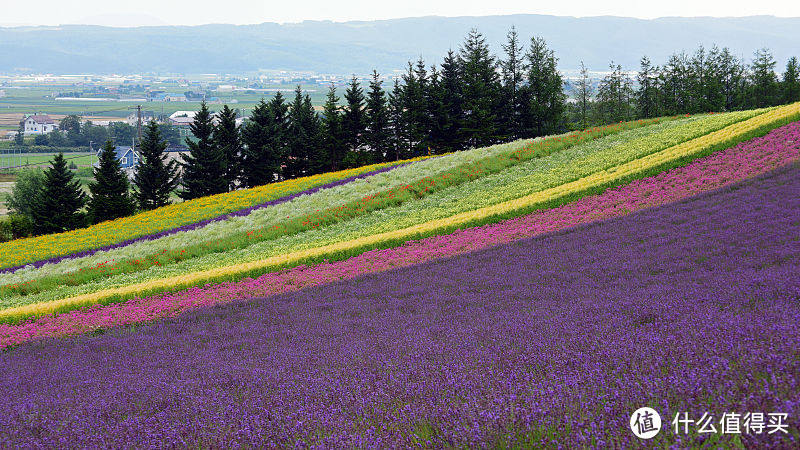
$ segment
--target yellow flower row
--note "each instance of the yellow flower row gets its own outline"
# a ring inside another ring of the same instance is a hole
[[[86,228],[66,232],[11,241],[0,245],[0,267],[9,267],[96,248],[186,225],[243,209],[322,185],[389,166],[426,158],[426,157],[410,160],[372,165],[358,168],[294,179],[268,185],[200,198],[140,213],[136,215],[105,222]]]
[[[492,217],[526,210],[540,204],[628,178],[655,167],[706,151],[716,146],[732,144],[735,140],[768,126],[778,126],[790,120],[800,120],[800,102],[775,109],[755,117],[636,160],[585,177],[578,180],[512,200],[445,218],[431,221],[406,228],[296,252],[271,257],[265,259],[136,284],[48,302],[11,308],[0,312],[0,320],[5,321],[46,314],[96,303],[113,298],[124,298],[167,290],[173,290],[235,278],[240,275],[296,264],[308,259],[327,257],[334,254],[379,246],[383,244],[411,239],[464,225]]]

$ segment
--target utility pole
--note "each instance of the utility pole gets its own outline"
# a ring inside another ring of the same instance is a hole
[[[127,109],[136,109],[137,111],[137,130],[138,142],[141,142],[142,136],[142,116],[141,105],[138,105],[134,107],[130,107]]]
[[[137,105],[137,115],[138,113],[137,122],[137,126],[138,142],[140,145],[142,138],[142,116],[141,105]]]

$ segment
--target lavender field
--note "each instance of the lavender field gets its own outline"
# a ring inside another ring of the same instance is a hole
[[[0,447],[140,447],[319,446],[436,446],[629,447],[641,444],[628,426],[632,411],[648,405],[660,413],[665,426],[648,446],[796,448],[800,437],[800,260],[800,166],[794,164],[758,178],[655,209],[471,253],[281,295],[200,309],[152,325],[114,329],[106,334],[23,344],[0,354]],[[676,431],[669,423],[677,412],[696,419],[708,412],[719,430],[722,413],[787,413],[787,431],[731,434]]]

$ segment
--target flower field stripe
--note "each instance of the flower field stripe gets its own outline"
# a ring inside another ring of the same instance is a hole
[[[744,183],[614,220],[342,282],[194,310],[175,319],[139,326],[99,329],[87,337],[35,341],[0,353],[0,441],[5,448],[227,448],[231,447],[398,448],[640,448],[644,444],[630,430],[631,412],[650,404],[663,417],[662,432],[644,445],[655,448],[796,448],[800,430],[800,326],[800,261],[797,257],[800,232],[800,166],[795,164]],[[671,432],[669,423],[678,411],[697,421],[705,412],[718,425],[722,413],[787,413],[787,433],[700,434],[693,424],[688,434]],[[233,285],[194,289],[161,298],[188,296],[197,303],[227,301],[238,286],[275,283],[277,274]],[[424,255],[453,248],[436,248],[435,242],[470,243],[478,237],[473,229],[418,243],[413,250]],[[292,272],[294,280],[310,284],[325,266]],[[697,187],[714,174],[677,169]],[[403,247],[375,253],[413,258]],[[480,231],[489,239],[497,224]],[[94,307],[99,322],[107,308]],[[608,208],[622,199],[608,196]],[[659,184],[647,182],[642,194]]]
[[[281,251],[274,251],[269,255],[257,255],[263,250],[259,249],[251,252],[248,247],[248,252],[231,252],[231,254],[218,254],[212,258],[202,258],[199,264],[195,263],[193,259],[185,262],[189,264],[181,263],[176,270],[164,270],[168,273],[158,273],[162,270],[155,271],[151,270],[145,273],[143,279],[137,280],[138,276],[123,276],[122,278],[115,276],[90,285],[66,286],[62,289],[53,289],[39,294],[4,298],[4,308],[12,308],[39,303],[45,304],[57,300],[67,298],[71,298],[96,292],[105,291],[156,280],[188,276],[195,272],[200,272],[211,269],[238,264],[236,259],[241,262],[246,256],[245,261],[251,262],[273,256],[291,252],[292,245],[282,245]],[[745,117],[750,117],[763,111],[748,111],[728,116],[724,115],[716,119],[710,116],[707,118],[696,118],[688,119],[689,124],[685,127],[679,123],[680,128],[678,134],[668,138],[668,141],[679,142],[683,142],[686,136],[697,135],[698,130],[707,129],[709,124],[713,130],[722,124],[741,120]],[[610,150],[618,162],[629,161],[629,156],[625,156],[628,151],[623,151],[615,146],[618,142],[625,143],[633,143],[634,154],[647,154],[647,152],[654,151],[665,147],[659,147],[663,141],[663,137],[659,137],[655,139],[647,138],[643,140],[639,140],[629,141],[628,138],[614,139],[610,141],[611,146],[604,144],[606,149],[605,154]],[[370,232],[366,234],[360,231],[356,233],[350,233],[346,231],[352,227],[349,225],[340,227],[334,232],[334,236],[344,230],[343,239],[336,236],[332,239],[324,238],[329,242],[322,242],[318,243],[310,242],[311,246],[307,246],[296,250],[312,249],[315,247],[321,247],[325,245],[356,239],[356,237],[347,238],[347,234],[356,234],[368,236],[374,234],[379,234],[381,231],[364,230]],[[395,215],[394,210],[404,210],[403,214],[411,213],[412,220],[405,222],[411,222],[414,226],[425,220],[425,214],[417,214],[418,207],[414,205],[409,205],[409,208],[393,208],[388,212]],[[513,198],[517,198],[519,192],[528,192],[546,188],[548,184],[533,188],[522,188],[515,186],[517,181],[507,180],[503,179],[502,185],[514,186],[513,191]],[[565,160],[559,156],[558,159],[560,165],[568,164],[568,166],[562,167],[561,172],[568,177],[567,180],[573,179],[572,171],[576,167],[568,163],[575,158],[569,157]],[[594,150],[581,150],[576,154],[580,158],[585,158],[581,154],[590,156],[594,154]],[[594,157],[585,160],[588,161],[592,160],[601,162],[601,167],[610,167],[608,166],[602,166],[607,157],[602,156],[598,159]],[[584,168],[591,173],[596,172],[595,162]],[[448,217],[462,211],[453,211],[444,216],[440,215],[436,218]],[[546,175],[552,171],[548,168],[552,165],[547,164],[543,166]],[[395,230],[402,229],[409,225],[402,224],[403,226],[393,226]],[[385,214],[380,214],[381,222],[386,223]],[[218,262],[217,257],[229,260],[223,263]],[[383,246],[393,245],[397,245],[397,243],[386,242]],[[539,170],[540,168],[537,162],[532,168]],[[206,267],[193,268],[192,266],[204,265],[205,263]],[[468,207],[472,202],[461,203]],[[479,191],[478,193],[485,197],[485,192]],[[661,133],[652,136],[659,136],[663,135],[663,129]],[[643,135],[634,131],[633,135]],[[511,192],[507,189],[503,189],[507,192],[503,196]],[[661,127],[667,131],[670,127]],[[349,254],[352,255],[355,250],[351,250]],[[474,185],[476,183],[469,183],[468,186]],[[643,134],[648,137],[648,132]],[[562,152],[556,155],[564,155]],[[562,183],[565,181],[559,181],[556,183]],[[656,146],[655,150],[650,148]],[[392,224],[396,219],[391,220]],[[527,172],[527,168],[522,172]],[[303,239],[299,239],[301,244]],[[428,202],[429,206],[432,202]],[[248,256],[252,254],[254,257]],[[177,271],[181,273],[173,273]]]
[[[310,267],[300,266],[285,271],[268,273],[256,279],[216,285],[146,298],[136,298],[124,303],[117,303],[40,318],[20,324],[0,324],[0,348],[18,344],[35,338],[64,336],[93,330],[99,327],[111,327],[153,320],[162,317],[173,317],[188,309],[228,302],[251,297],[264,297],[363,275],[407,266],[512,242],[516,240],[628,214],[646,208],[661,205],[724,186],[800,161],[800,121],[772,131],[764,137],[751,140],[672,170],[569,203],[550,210],[539,210],[531,214],[493,224],[407,242],[401,247],[369,251],[352,258]]]
[[[199,198],[126,217],[67,232],[15,240],[0,244],[0,267],[7,268],[109,245],[193,223],[243,209],[342,179],[384,168],[428,158],[423,157],[409,160],[378,164],[284,181],[262,186]]]
[[[245,216],[257,210],[284,203],[303,195],[310,195],[321,190],[341,186],[350,182],[390,171],[411,163],[412,162],[401,162],[400,164],[396,164],[338,180],[256,205],[248,208],[174,228],[108,245],[87,250],[16,266],[0,269],[0,273],[12,272],[26,266],[32,266],[38,268],[46,264],[53,264],[65,260],[89,256],[101,251],[124,247],[139,242],[154,240],[180,232],[198,229],[215,222],[226,220],[233,217]]]
[[[28,267],[21,271],[0,275],[0,295],[7,303],[0,301],[0,308],[12,306],[16,299],[35,304],[34,295],[47,291],[51,297],[56,287],[84,285],[95,280],[109,280],[110,276],[140,272],[154,266],[163,267],[213,253],[228,252],[235,248],[249,247],[257,243],[359,217],[375,210],[397,205],[409,200],[424,198],[448,187],[488,176],[528,162],[533,159],[545,157],[595,139],[660,123],[674,127],[683,122],[660,118],[620,124],[537,140],[498,145],[476,151],[467,151],[463,163],[455,164],[463,159],[447,155],[392,170],[391,174],[384,173],[326,191],[321,198],[311,194],[281,206],[243,216],[241,220],[220,222],[213,226],[169,235],[154,241],[144,241],[93,256],[68,255],[61,260],[65,263],[54,262],[39,269]],[[48,299],[52,300],[79,294],[72,293]],[[390,191],[379,190],[382,186],[393,187]],[[728,116],[727,121],[741,117]],[[333,208],[329,205],[342,205]]]
[[[79,307],[97,303],[178,290],[207,283],[236,280],[249,276],[259,275],[265,272],[343,254],[354,254],[378,247],[398,244],[408,240],[453,230],[461,227],[479,224],[497,218],[506,218],[525,213],[562,198],[586,196],[598,189],[602,189],[631,180],[655,170],[661,171],[671,163],[679,163],[735,144],[800,118],[800,102],[774,109],[747,120],[644,157],[572,182],[509,201],[402,229],[249,262],[173,277],[164,278],[57,300],[11,308],[0,311],[0,321],[18,321],[28,317],[66,311]]]

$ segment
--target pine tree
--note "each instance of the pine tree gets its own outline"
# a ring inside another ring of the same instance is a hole
[[[683,53],[671,55],[666,65],[663,66],[660,75],[659,84],[661,87],[661,93],[660,97],[662,102],[658,109],[662,114],[669,115],[677,114],[687,111],[690,104],[690,99],[688,77],[688,59],[687,54]]]
[[[440,78],[440,95],[444,117],[440,118],[442,133],[442,141],[440,145],[442,153],[465,149],[463,128],[464,114],[462,68],[458,57],[453,51],[449,50],[441,65]]]
[[[214,127],[210,113],[204,100],[191,125],[191,130],[195,140],[187,138],[186,143],[189,148],[189,155],[182,155],[183,161],[183,190],[177,195],[186,200],[227,192],[228,184],[226,177],[227,168],[225,164],[225,156],[221,148],[215,145],[213,138]]]
[[[557,59],[552,50],[548,49],[545,40],[540,37],[533,37],[526,57],[528,61],[528,90],[530,94],[530,116],[528,125],[536,137],[554,133],[564,128],[564,113],[566,109],[566,100],[563,88],[563,79],[557,68]]]
[[[79,211],[86,205],[86,195],[68,168],[63,153],[58,153],[51,162],[51,167],[45,171],[45,183],[33,206],[34,234],[43,234],[61,232],[74,229],[84,225],[84,215]]]
[[[301,88],[298,84],[295,93],[295,98],[289,109],[289,129],[290,133],[289,146],[289,157],[286,163],[285,173],[287,178],[293,178],[311,175],[322,169],[323,161],[319,147],[320,129],[320,123],[308,95],[303,96]]]
[[[404,84],[402,91],[403,106],[402,111],[405,135],[405,148],[401,150],[401,157],[409,157],[418,156],[427,153],[428,123],[429,123],[426,96],[428,80],[424,62],[420,57],[416,66],[409,60],[407,73],[402,76]]]
[[[133,181],[135,192],[134,196],[140,210],[150,210],[170,204],[170,193],[175,190],[179,182],[179,169],[176,160],[167,161],[167,156],[164,151],[168,144],[162,138],[159,126],[152,120],[144,129],[144,135],[139,150],[141,160]]]
[[[723,104],[723,111],[729,111],[743,108],[745,96],[744,90],[746,78],[745,77],[745,68],[741,61],[731,53],[728,48],[723,48],[719,56],[717,64],[722,87]]]
[[[388,94],[388,121],[391,132],[390,137],[390,146],[392,153],[391,158],[387,154],[387,159],[399,160],[402,150],[406,145],[405,141],[406,137],[406,128],[403,111],[404,107],[404,101],[403,86],[399,85],[399,80],[395,78],[392,91]]]
[[[239,182],[243,165],[242,156],[242,141],[240,132],[236,123],[237,113],[226,105],[224,105],[222,111],[218,114],[219,122],[215,125],[213,133],[213,144],[222,151],[225,161],[226,171],[224,176],[229,191],[234,190]]]
[[[656,104],[656,89],[654,85],[658,69],[653,67],[648,57],[644,56],[640,61],[640,69],[637,75],[637,80],[639,88],[636,94],[639,113],[639,117],[648,118],[656,117],[657,113]]]
[[[750,91],[750,106],[761,108],[775,105],[777,102],[777,90],[778,86],[775,71],[776,62],[768,49],[764,48],[756,51],[752,65],[751,78],[752,85]]]
[[[95,181],[89,184],[90,197],[87,210],[89,219],[94,223],[98,223],[134,214],[136,206],[134,200],[130,194],[130,185],[128,179],[116,157],[115,147],[109,139],[100,152],[98,160],[98,167],[94,169],[94,177]]]
[[[792,57],[788,60],[782,80],[782,96],[783,94],[782,102],[788,104],[800,101],[800,68],[798,65],[798,60],[796,57]]]
[[[250,117],[242,131],[242,139],[244,144],[242,170],[242,183],[248,187],[254,187],[274,182],[281,172],[281,165],[285,158],[280,149],[276,148],[276,137],[274,133],[276,129],[275,118],[272,107],[262,99],[254,108]]]
[[[464,110],[463,128],[465,143],[472,147],[479,147],[491,144],[498,140],[497,114],[499,107],[498,96],[500,87],[497,73],[495,69],[495,59],[490,53],[485,37],[473,28],[468,34],[460,50],[460,56],[462,69]]]
[[[723,89],[724,81],[721,59],[722,59],[722,52],[715,44],[708,53],[703,66],[703,88],[701,92],[703,99],[703,104],[696,112],[723,111],[725,107],[725,97]]]
[[[515,27],[512,27],[507,36],[507,43],[502,46],[506,55],[506,59],[500,62],[503,80],[501,115],[501,121],[505,137],[512,140],[521,138],[524,134],[523,119],[524,115],[523,110],[530,106],[523,103],[524,96],[520,94],[523,89],[524,74],[526,70],[523,53]]]
[[[580,112],[580,129],[586,129],[588,126],[588,122],[587,118],[593,90],[591,81],[588,70],[582,60],[581,62],[580,77],[576,84],[575,96]]]
[[[348,152],[359,152],[363,149],[366,125],[366,121],[364,108],[365,98],[363,91],[357,78],[353,76],[349,85],[345,92],[345,104],[342,123],[344,138],[347,146]]]
[[[279,91],[275,95],[269,103],[271,114],[272,112],[272,123],[270,131],[270,136],[272,137],[273,147],[280,157],[281,165],[285,164],[289,153],[290,129],[289,124],[290,120],[289,115],[289,107],[283,94]]]
[[[603,123],[608,123],[624,121],[631,119],[631,98],[633,94],[632,85],[631,81],[627,74],[623,72],[621,66],[612,62],[609,67],[611,71],[607,76],[603,78],[598,89],[597,104],[596,110],[598,114],[598,122]]]
[[[323,150],[327,164],[331,171],[335,171],[340,168],[345,155],[346,147],[344,141],[342,125],[342,115],[341,108],[338,103],[340,99],[336,94],[336,86],[331,82],[326,98],[321,121],[322,139]]]
[[[389,153],[389,124],[386,95],[382,87],[382,82],[377,71],[373,70],[372,80],[369,85],[369,89],[366,102],[365,113],[366,130],[364,139],[372,155],[373,162],[384,161]]]
[[[427,92],[426,94],[427,114],[429,121],[429,136],[428,140],[432,154],[442,153],[447,139],[445,128],[448,115],[444,103],[444,93],[441,76],[435,65],[431,67]]]

